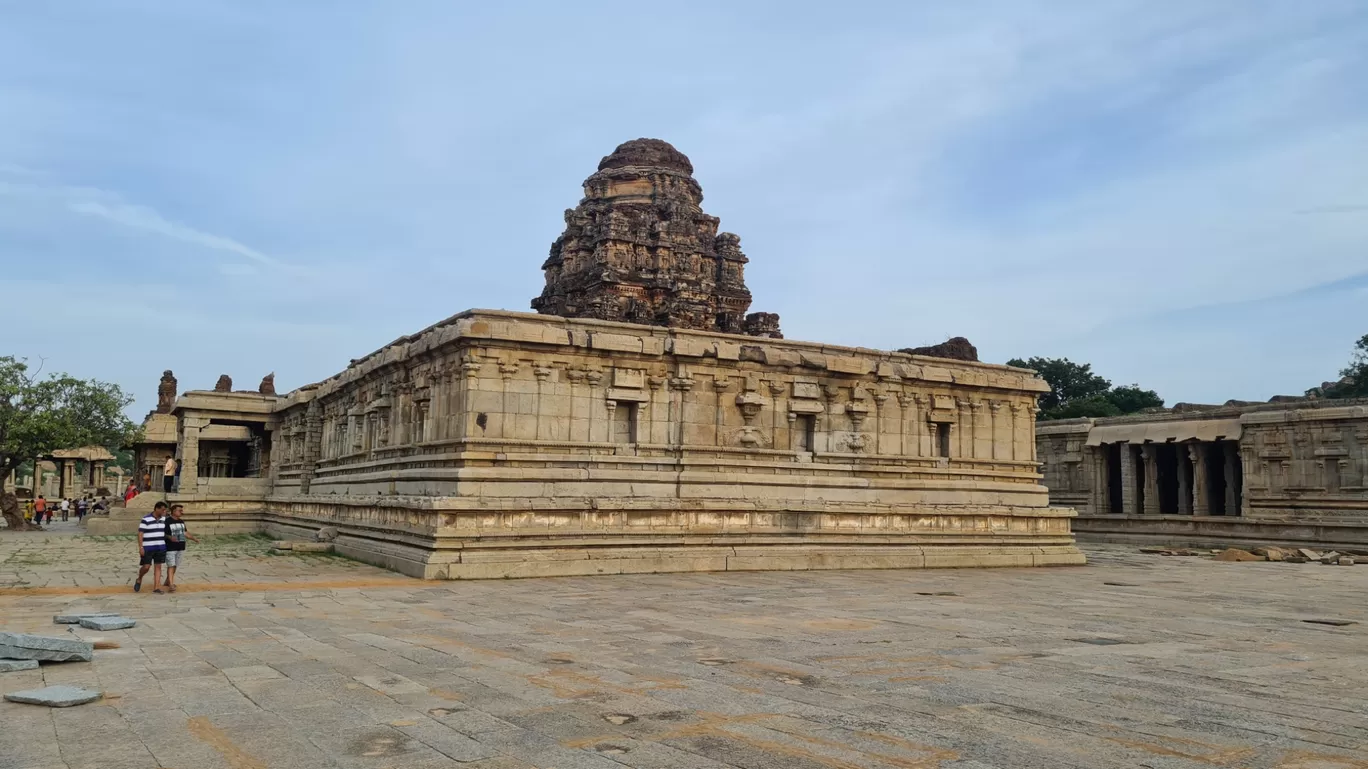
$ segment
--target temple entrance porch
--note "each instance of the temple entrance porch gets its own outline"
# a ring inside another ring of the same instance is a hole
[[[1098,473],[1100,510],[1108,514],[1143,515],[1239,516],[1243,507],[1243,470],[1241,466],[1238,441],[1231,440],[1193,441],[1135,444],[1128,442],[1099,445],[1096,450],[1097,461],[1106,467]]]

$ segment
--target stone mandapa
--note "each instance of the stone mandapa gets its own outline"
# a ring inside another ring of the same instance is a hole
[[[103,692],[66,685],[57,685],[35,690],[28,690],[4,694],[4,700],[24,704],[44,705],[51,707],[70,707],[95,701],[103,697]]]
[[[17,633],[0,632],[0,658],[13,659],[28,659],[46,661],[91,661],[93,657],[93,643],[79,639],[51,637]]]

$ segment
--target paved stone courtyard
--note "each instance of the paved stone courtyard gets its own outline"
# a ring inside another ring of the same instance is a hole
[[[1090,567],[1053,569],[699,574],[443,583],[420,582],[338,558],[266,555],[266,540],[225,537],[191,549],[177,595],[132,594],[132,542],[58,534],[0,534],[0,628],[61,635],[50,615],[66,610],[115,610],[140,619],[133,630],[77,634],[120,644],[85,662],[0,675],[0,692],[60,683],[102,688],[104,701],[62,710],[0,702],[0,768],[244,769],[309,767],[498,768],[745,767],[749,769],[888,768],[1227,767],[1305,769],[1368,767],[1368,617],[1363,604],[1368,568],[1163,558],[1118,546],[1089,546]],[[1302,621],[1338,617],[1360,623],[1338,627]]]

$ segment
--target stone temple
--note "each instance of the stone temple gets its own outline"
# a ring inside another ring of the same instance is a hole
[[[245,392],[227,386],[181,393],[148,418],[175,426],[165,450],[183,463],[172,500],[182,502],[198,528],[306,536],[323,527],[336,528],[338,552],[421,577],[450,579],[686,571],[1059,565],[1083,563],[1069,528],[1073,510],[1049,506],[1035,457],[1035,399],[1048,386],[1030,371],[964,360],[781,339],[776,315],[750,312],[739,241],[699,208],[703,197],[688,158],[663,141],[637,140],[622,145],[601,161],[544,265],[547,286],[533,304],[539,314],[484,310],[465,311],[360,358],[327,380],[278,396],[273,386]],[[129,530],[140,513],[163,495],[148,492],[106,520],[91,521],[92,532]]]

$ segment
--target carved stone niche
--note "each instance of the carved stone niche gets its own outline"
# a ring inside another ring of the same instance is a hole
[[[740,393],[734,400],[741,412],[744,422],[748,426],[752,426],[755,418],[763,409],[769,405],[768,401],[757,392],[747,392]]]

